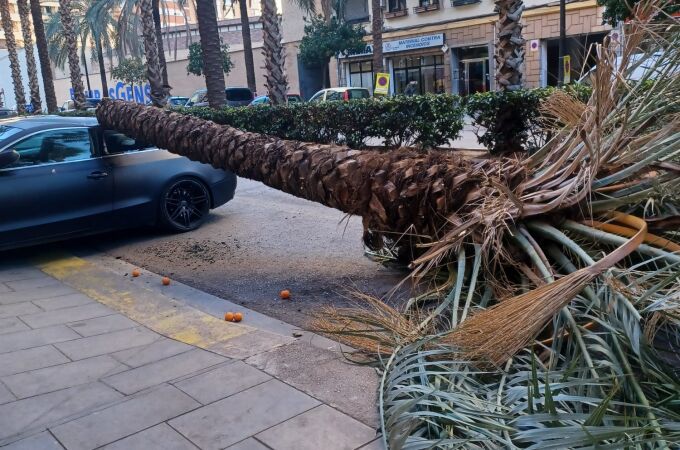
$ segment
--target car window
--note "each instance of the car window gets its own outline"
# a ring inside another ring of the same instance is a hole
[[[154,147],[140,140],[129,137],[122,133],[112,130],[103,130],[103,136],[107,155],[108,154],[117,154],[142,150]]]
[[[352,89],[350,90],[349,91],[349,98],[352,99],[356,99],[369,98],[370,96],[367,90],[363,89]]]
[[[20,141],[9,148],[19,153],[20,159],[6,168],[22,167],[75,161],[88,159],[92,157],[92,145],[88,128],[72,128],[46,131],[34,135]]]
[[[225,88],[226,98],[227,101],[253,101],[253,93],[247,88]]]
[[[302,101],[299,95],[289,95],[287,99],[288,103],[298,103]]]
[[[198,103],[202,103],[207,101],[207,91],[198,91],[193,94],[190,98],[187,103],[191,105]]]
[[[0,143],[8,138],[21,131],[21,129],[19,128],[6,125],[0,125]]]
[[[323,98],[324,91],[319,91],[321,92],[317,92],[309,101],[310,102],[317,102],[322,100]]]
[[[332,101],[343,100],[343,96],[341,92],[334,91],[330,91],[327,93],[326,100],[328,101]]]

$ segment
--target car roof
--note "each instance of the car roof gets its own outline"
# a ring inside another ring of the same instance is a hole
[[[19,128],[25,130],[37,128],[44,128],[67,127],[71,126],[86,127],[94,126],[98,124],[97,119],[93,117],[74,117],[50,115],[36,115],[38,116],[20,117],[16,117],[0,120],[0,124]]]
[[[343,91],[350,90],[368,90],[367,88],[359,87],[354,87],[348,86],[346,87],[338,87],[323,89],[326,91],[345,92]]]

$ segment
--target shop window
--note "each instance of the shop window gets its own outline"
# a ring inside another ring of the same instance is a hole
[[[373,69],[371,61],[361,61],[359,62],[353,62],[349,64],[349,85],[353,87],[363,87],[373,91]]]
[[[410,94],[445,93],[445,88],[444,84],[445,74],[444,58],[443,55],[428,55],[424,56],[412,56],[402,57],[394,60],[394,68],[395,90],[397,94]]]

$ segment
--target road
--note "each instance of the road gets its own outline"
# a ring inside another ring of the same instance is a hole
[[[208,221],[199,229],[190,233],[170,235],[147,229],[128,230],[62,244],[68,247],[95,248],[154,272],[165,275],[189,285],[300,327],[306,327],[311,313],[326,305],[344,306],[353,303],[351,292],[357,290],[383,297],[406,276],[406,272],[388,269],[364,256],[361,240],[362,230],[360,217],[346,217],[342,212],[285,194],[249,180],[240,179],[234,200],[213,211]],[[290,289],[292,300],[285,301],[277,298],[281,289]],[[404,293],[391,297],[392,301],[403,300]]]

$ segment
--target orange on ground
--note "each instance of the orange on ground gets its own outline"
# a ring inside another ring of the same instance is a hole
[[[162,279],[162,283],[165,287],[166,286],[170,284],[170,278],[166,277],[163,277]]]
[[[236,322],[240,322],[243,318],[243,314],[239,312],[238,312],[234,314],[233,321]]]
[[[282,290],[280,293],[280,298],[283,299],[289,299],[291,294],[289,290]]]
[[[139,277],[141,273],[139,269],[134,269],[132,272],[132,277]]]
[[[234,320],[234,313],[230,312],[226,312],[228,313],[225,313],[224,320],[230,322]]]

